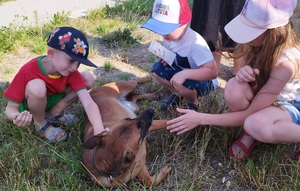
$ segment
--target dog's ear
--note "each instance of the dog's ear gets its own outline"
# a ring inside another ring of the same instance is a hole
[[[103,140],[103,137],[106,135],[100,134],[97,135],[92,137],[87,140],[83,143],[83,148],[86,149],[92,149],[96,146],[104,146],[105,144]]]
[[[154,112],[155,111],[151,108],[149,109],[148,109],[142,112],[141,113],[137,118],[138,122],[138,127],[141,131],[141,139],[143,140],[145,137],[148,131],[148,130],[152,123]]]

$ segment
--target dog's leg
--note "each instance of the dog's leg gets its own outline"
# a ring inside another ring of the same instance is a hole
[[[167,120],[153,120],[152,124],[149,129],[149,131],[153,131],[157,130],[164,129],[167,127]]]
[[[145,182],[147,187],[149,188],[153,186],[153,185],[157,185],[168,175],[171,170],[171,167],[167,166],[162,167],[159,172],[159,173],[152,176],[151,177],[146,167],[145,165],[141,170],[140,172],[137,176],[139,179]]]
[[[113,82],[108,84],[103,85],[106,86],[107,86],[113,89],[120,94],[122,93],[124,95],[130,94],[132,92],[137,88],[139,84],[143,84],[149,81],[151,81],[151,78],[149,77],[144,77],[136,80],[126,81],[117,82]],[[147,98],[146,96],[144,98],[140,98],[138,99],[143,99]],[[154,97],[154,95],[150,96],[150,94],[147,96]],[[130,96],[132,97],[136,96],[134,95]]]
[[[158,98],[157,94],[153,93],[146,93],[148,94],[143,94],[141,95],[137,94],[132,96],[131,99],[132,102],[135,103],[139,100],[145,99],[150,100],[154,100],[158,99]]]
[[[151,81],[151,77],[149,76],[145,76],[147,77],[143,77],[136,80],[137,83],[139,84],[143,84],[148,82]]]

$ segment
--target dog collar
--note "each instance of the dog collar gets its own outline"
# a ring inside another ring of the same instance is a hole
[[[112,175],[104,172],[99,169],[96,163],[96,157],[95,159],[96,155],[96,153],[97,145],[93,150],[93,164],[95,167],[98,173],[102,176],[106,177],[110,183],[111,185],[113,180],[113,179]]]

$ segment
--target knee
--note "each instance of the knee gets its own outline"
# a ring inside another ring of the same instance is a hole
[[[159,61],[155,62],[152,66],[152,72],[154,72],[158,70],[162,67],[162,63]]]
[[[25,89],[25,93],[26,97],[34,97],[38,99],[38,98],[42,98],[46,96],[47,88],[46,89],[46,84],[43,80],[39,79],[34,79],[30,81],[29,81],[26,86]]]
[[[230,109],[230,110],[235,111],[239,111],[247,109],[248,105],[249,107],[250,101],[248,100],[251,100],[253,96],[251,98],[251,91],[247,89],[246,85],[241,85],[241,83],[237,82],[235,78],[231,78],[226,85],[224,92],[224,98],[226,102],[226,103]]]
[[[234,83],[232,79],[230,79],[227,83],[224,90],[224,98],[227,105],[231,111],[236,111],[243,110],[243,109],[239,107],[241,106],[240,103],[242,103],[236,100],[242,100],[242,94],[234,88]]]
[[[228,101],[235,100],[239,99],[238,100],[242,97],[242,94],[238,91],[236,91],[235,83],[233,78],[231,78],[227,83],[224,90],[224,97],[226,101],[226,102]]]
[[[272,143],[273,141],[273,137],[272,128],[267,128],[269,127],[267,119],[266,119],[262,117],[257,114],[253,114],[255,115],[252,115],[247,118],[246,119],[244,123],[244,130],[255,139],[262,142],[268,143]]]
[[[157,75],[157,77],[163,78],[161,77],[165,75],[165,68],[161,62],[159,61],[155,62],[152,66],[152,73]]]
[[[86,86],[87,89],[91,89],[93,86],[95,82],[94,76],[89,72],[81,72],[81,74],[85,82]]]

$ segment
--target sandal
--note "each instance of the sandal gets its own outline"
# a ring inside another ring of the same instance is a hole
[[[48,112],[47,111],[45,117],[47,121],[53,124],[60,125],[64,125],[66,126],[74,124],[78,121],[78,119],[75,115],[71,114],[66,114],[63,112],[60,113],[55,116],[50,116],[52,115]]]
[[[191,110],[198,111],[199,109],[199,102],[198,104],[192,103],[186,103],[186,108]]]
[[[255,139],[251,146],[250,146],[248,150],[247,148],[241,141],[241,139],[245,136],[250,136],[247,132],[243,132],[245,133],[229,147],[229,153],[230,157],[236,160],[240,160],[239,161],[246,159],[252,152],[255,146],[259,145],[260,144],[262,143],[256,140]],[[244,155],[242,155],[244,156],[239,158],[236,154],[233,153],[232,147],[233,145],[237,145],[240,149]]]
[[[180,99],[176,94],[171,94],[169,98],[162,101],[161,106],[160,104],[160,109],[164,111],[168,110],[168,109],[170,106],[175,107],[179,105],[180,105],[181,100]]]
[[[300,150],[298,151],[294,154],[294,159],[298,162],[300,162]]]
[[[56,128],[52,126],[51,125],[48,121],[47,121],[45,125],[40,129],[39,130],[37,126],[36,129],[36,131],[41,133],[49,142],[58,142],[66,140],[67,136],[67,134],[64,130],[60,128]],[[50,127],[54,128],[48,136],[46,136],[46,132],[48,131]],[[64,134],[64,136],[63,136],[58,139],[55,138],[61,133],[63,132]]]

